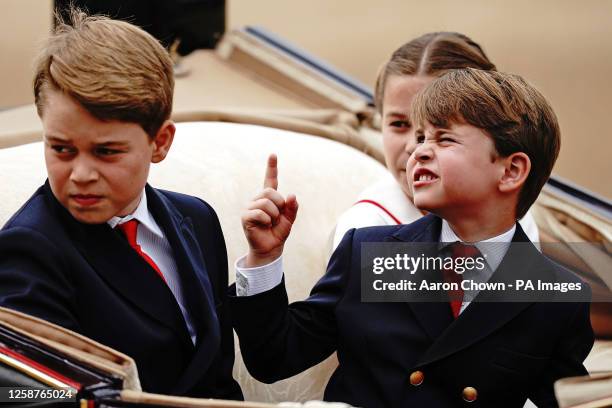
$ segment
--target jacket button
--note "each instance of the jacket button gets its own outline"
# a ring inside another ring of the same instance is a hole
[[[473,387],[468,387],[470,386],[463,388],[462,395],[464,401],[468,402],[472,402],[476,400],[478,395],[477,390]]]
[[[409,380],[410,380],[410,384],[414,386],[418,386],[422,384],[424,380],[424,375],[422,371],[418,371],[411,372]]]

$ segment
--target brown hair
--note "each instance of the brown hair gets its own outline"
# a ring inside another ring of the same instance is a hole
[[[415,75],[440,76],[452,69],[458,69],[471,67],[486,70],[496,70],[495,66],[488,58],[481,47],[467,36],[456,32],[435,32],[425,34],[406,43],[396,50],[386,64],[380,69],[375,86],[375,101],[378,111],[382,113],[382,105],[386,81],[389,75]]]
[[[560,149],[560,130],[555,113],[541,93],[519,76],[510,74],[468,68],[450,71],[432,82],[415,97],[412,106],[411,116],[417,128],[421,128],[426,121],[437,127],[448,127],[449,122],[466,123],[486,131],[492,138],[497,152],[503,158],[517,152],[525,152],[531,161],[531,169],[520,193],[516,209],[516,217],[521,219],[537,198],[541,189],[549,177]]]
[[[69,12],[69,21],[65,23],[57,13],[57,25],[37,59],[33,84],[36,105],[39,116],[44,114],[45,90],[50,89],[58,90],[72,97],[99,120],[115,120],[138,123],[152,139],[163,123],[171,115],[174,83],[172,62],[167,52],[157,40],[143,30],[131,24],[101,16],[90,16],[73,7]]]

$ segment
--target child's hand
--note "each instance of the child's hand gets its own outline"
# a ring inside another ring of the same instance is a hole
[[[286,199],[277,191],[278,183],[277,157],[273,154],[269,156],[264,183],[264,188],[252,201],[242,215],[242,226],[249,244],[249,250],[245,263],[246,268],[265,265],[277,259],[282,253],[284,244],[289,235],[292,226],[297,214],[298,204],[295,195],[288,195]]]

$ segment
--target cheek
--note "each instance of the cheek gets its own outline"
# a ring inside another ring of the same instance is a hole
[[[56,184],[59,183],[63,184],[69,176],[70,172],[70,168],[69,164],[61,161],[54,157],[50,155],[45,154],[45,162],[48,176],[50,180],[53,180]]]
[[[138,175],[134,178],[136,178],[139,180],[136,182],[146,182],[148,176],[151,163],[149,158],[143,156],[140,161],[136,164],[134,170],[133,168],[133,173]]]
[[[45,149],[44,153],[44,157],[46,168],[49,170],[54,164],[54,159],[50,152],[49,152]]]
[[[474,181],[474,167],[456,152],[455,152],[448,149],[443,151],[438,151],[439,174],[446,189],[462,191]]]
[[[389,132],[385,132],[383,135],[383,145],[386,161],[388,166],[396,167],[398,158],[400,157],[404,150],[405,146],[405,139],[404,135],[396,134]]]
[[[486,163],[481,161],[479,157],[458,157],[454,155],[450,155],[444,160],[445,166],[440,169],[443,182],[446,190],[456,192],[463,197],[466,192],[470,192],[470,196],[476,196],[487,193],[491,189],[492,181],[494,177],[494,169]]]
[[[413,160],[412,156],[408,158],[406,168],[406,176],[407,174],[409,184],[411,184],[412,180],[412,174],[416,165],[416,161],[414,160]]]
[[[417,145],[415,132],[414,127],[411,127],[409,131],[410,132],[407,132],[404,139],[405,149],[409,155],[416,149]]]
[[[130,198],[133,194],[138,194],[145,184],[147,180],[149,168],[149,163],[144,155],[129,157],[129,160],[122,160],[115,163],[109,163],[104,166],[103,175],[104,180],[117,192],[121,192],[122,197]]]

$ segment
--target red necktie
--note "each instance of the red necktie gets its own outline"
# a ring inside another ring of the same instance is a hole
[[[137,244],[136,237],[137,236],[138,220],[133,219],[117,226],[122,232],[125,236],[130,246],[152,267],[162,279],[165,283],[166,281],[164,276],[161,272],[159,268],[151,258],[147,254],[143,252],[141,247]]]
[[[450,306],[454,317],[457,318],[459,315],[463,301],[464,292],[461,286],[463,278],[463,274],[456,273],[454,270],[449,268],[450,269],[443,269],[443,277],[445,282],[450,283],[457,283],[458,289],[456,290],[449,290]],[[467,245],[460,242],[456,242],[448,246],[450,249],[450,254],[453,259],[460,258],[473,258],[479,256],[480,254],[479,250],[474,245]]]

